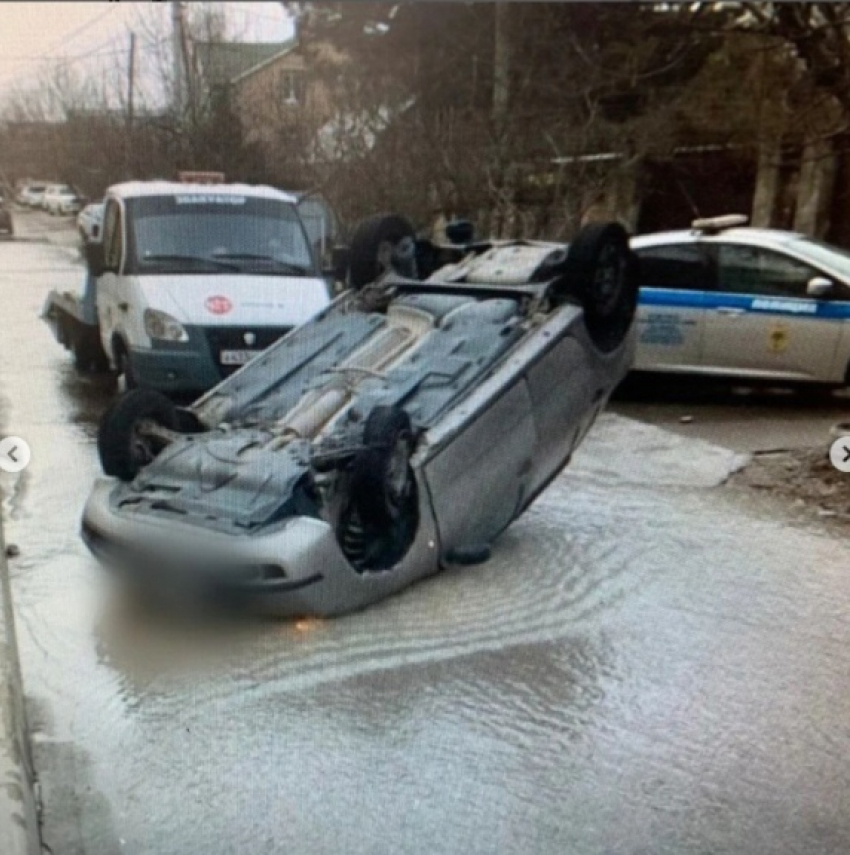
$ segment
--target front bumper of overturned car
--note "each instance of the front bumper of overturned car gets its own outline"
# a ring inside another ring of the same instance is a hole
[[[116,483],[108,479],[97,480],[83,512],[82,535],[91,552],[107,568],[129,577],[135,584],[154,589],[191,586],[214,595],[225,603],[257,613],[281,616],[329,616],[356,610],[406,586],[416,578],[438,570],[435,534],[429,520],[401,565],[387,572],[359,573],[351,566],[342,553],[332,527],[322,520],[303,516],[292,517],[271,530],[255,534],[232,535],[178,522],[117,511],[110,499]]]

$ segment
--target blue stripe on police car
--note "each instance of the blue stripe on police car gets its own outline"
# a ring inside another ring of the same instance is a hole
[[[850,302],[840,301],[821,301],[803,298],[790,298],[698,291],[683,291],[672,289],[643,288],[640,292],[639,304],[643,306],[671,307],[697,309],[736,308],[755,313],[788,316],[805,316],[837,320],[850,319]]]

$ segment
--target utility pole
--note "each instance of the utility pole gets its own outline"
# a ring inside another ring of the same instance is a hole
[[[178,121],[182,120],[184,105],[185,80],[183,50],[183,3],[179,0],[171,0],[172,20],[172,61],[174,81],[173,102],[173,108]]]
[[[133,141],[134,127],[134,98],[135,76],[135,59],[136,41],[135,32],[130,32],[129,37],[129,51],[127,81],[127,108],[125,138],[125,144],[126,170],[129,178],[133,177],[134,167],[134,145]]]
[[[514,169],[508,158],[508,110],[510,98],[510,76],[511,66],[510,43],[510,6],[505,0],[494,3],[495,29],[492,114],[495,139],[495,157],[496,179],[499,195],[495,208],[496,228],[490,231],[499,237],[512,229],[514,184]]]
[[[507,115],[510,93],[510,24],[509,19],[510,11],[507,3],[501,0],[495,4],[495,39],[494,62],[493,103],[493,116],[499,133],[503,132],[503,126]]]

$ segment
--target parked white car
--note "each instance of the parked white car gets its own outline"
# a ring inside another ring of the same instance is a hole
[[[77,226],[83,241],[95,241],[100,240],[103,219],[104,203],[102,201],[88,204],[82,209],[77,217]]]
[[[46,190],[48,185],[45,183],[32,183],[25,186],[19,197],[19,201],[30,207],[40,207]]]
[[[78,213],[83,206],[83,199],[73,188],[66,184],[56,184],[48,186],[44,193],[43,202],[44,209],[52,215],[66,215]]]

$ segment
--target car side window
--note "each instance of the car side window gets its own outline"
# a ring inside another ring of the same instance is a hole
[[[721,292],[802,298],[807,296],[807,284],[814,277],[820,275],[816,269],[804,263],[780,253],[753,246],[727,244],[719,244],[718,249],[718,287]]]
[[[118,204],[114,201],[110,201],[107,206],[104,218],[103,233],[104,261],[107,268],[116,270],[120,267],[122,254],[120,210]]]
[[[636,251],[639,261],[641,287],[683,290],[709,290],[712,285],[712,274],[710,261],[702,250],[695,244],[671,244],[644,248]]]

